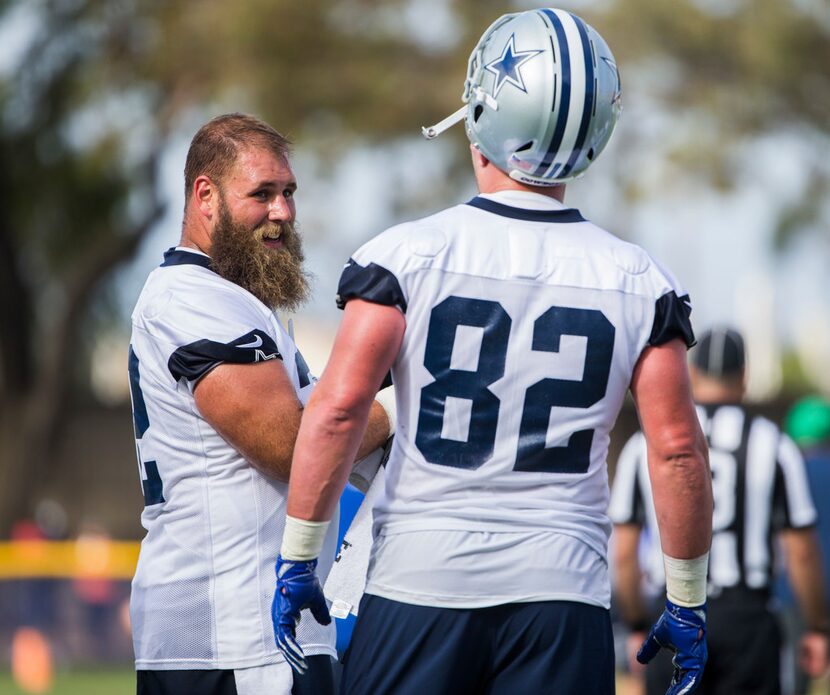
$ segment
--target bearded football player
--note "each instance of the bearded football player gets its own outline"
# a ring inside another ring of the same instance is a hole
[[[276,580],[274,568],[282,537],[291,458],[302,412],[316,381],[275,311],[295,311],[308,296],[309,286],[295,220],[296,179],[290,165],[288,140],[266,123],[245,114],[229,114],[212,119],[195,134],[185,164],[186,203],[180,244],[165,253],[162,265],[150,274],[133,313],[129,368],[137,449],[145,505],[141,520],[146,531],[132,588],[131,615],[139,695],[185,694],[214,695],[300,695],[333,693],[331,658],[335,656],[334,632],[323,603],[311,607],[318,620],[308,618],[297,628],[297,638],[309,656],[304,673],[293,673],[276,644],[271,615]],[[380,405],[375,405],[360,449],[375,450],[389,437],[389,417]],[[336,527],[324,538],[325,553],[316,570],[325,576],[335,555]]]

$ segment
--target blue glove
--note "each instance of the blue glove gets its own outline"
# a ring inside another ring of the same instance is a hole
[[[308,667],[303,651],[297,643],[295,631],[300,619],[302,610],[309,607],[316,621],[326,626],[331,620],[323,592],[315,572],[318,560],[302,561],[285,560],[279,555],[275,566],[277,581],[271,612],[276,644],[292,668],[299,674],[304,674]]]
[[[674,673],[666,695],[684,695],[694,692],[700,683],[707,658],[706,631],[706,604],[693,608],[679,607],[667,599],[664,612],[652,628],[637,654],[636,658],[641,664],[646,664],[663,648],[670,649],[673,653]]]

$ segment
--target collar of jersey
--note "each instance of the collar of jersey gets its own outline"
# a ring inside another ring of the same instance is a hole
[[[196,265],[212,270],[210,258],[202,253],[182,248],[170,248],[164,254],[164,260],[161,265],[162,267],[191,264]]]
[[[477,196],[466,203],[468,205],[505,217],[527,221],[540,222],[573,223],[586,221],[578,210],[570,208],[546,210],[530,209],[511,206],[490,199]]]

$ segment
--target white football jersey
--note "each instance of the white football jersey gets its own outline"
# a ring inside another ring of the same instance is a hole
[[[220,363],[251,363],[280,358],[303,405],[315,382],[290,336],[286,333],[275,314],[250,293],[211,271],[208,257],[191,249],[177,248],[166,252],[164,263],[150,274],[133,312],[129,368],[138,458],[145,500],[142,522],[146,532],[132,586],[131,615],[136,664],[139,669],[235,669],[283,661],[275,643],[270,612],[275,585],[274,566],[283,534],[287,485],[258,473],[199,413],[192,393],[199,379]],[[306,611],[296,634],[306,654],[334,654],[334,626],[321,626]],[[320,575],[325,578],[335,552],[337,524],[331,526],[320,562]]]
[[[355,298],[398,307],[406,316],[405,338],[391,373],[397,397],[397,427],[383,494],[375,507],[375,540],[366,591],[415,604],[473,607],[514,601],[573,600],[607,607],[611,596],[607,574],[608,488],[606,461],[609,437],[643,348],[677,338],[693,344],[688,297],[671,275],[638,247],[617,238],[545,195],[513,191],[482,196],[423,219],[391,228],[360,248],[344,268],[339,287],[339,305]]]

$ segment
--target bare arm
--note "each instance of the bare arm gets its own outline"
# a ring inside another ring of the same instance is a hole
[[[294,456],[292,481],[289,492],[287,512],[289,516],[304,520],[325,521],[331,519],[338,498],[345,483],[367,426],[372,400],[398,354],[405,330],[405,318],[396,308],[353,299],[347,305],[329,362],[309,401],[299,434]]]
[[[251,364],[221,364],[199,381],[194,392],[196,404],[204,419],[248,461],[263,474],[287,482],[289,478],[294,447],[303,413],[303,407],[281,362],[276,360]],[[386,412],[380,404],[374,402],[371,406],[366,434],[359,447],[358,459],[383,445],[389,435],[390,428]]]
[[[789,579],[800,608],[807,629],[801,641],[800,655],[803,668],[813,678],[818,678],[826,671],[828,664],[828,618],[821,560],[821,552],[815,528],[789,529],[779,534],[785,553]]]
[[[639,541],[641,530],[640,526],[633,524],[620,524],[614,526],[613,554],[615,583],[615,596],[621,616],[628,625],[644,628],[647,617],[641,591],[641,570],[638,554]]]
[[[676,339],[660,346],[647,348],[642,354],[634,372],[631,388],[647,444],[649,470],[659,530],[664,554],[679,559],[689,559],[703,556],[710,548],[712,520],[712,494],[707,445],[699,424],[692,401],[684,345]]]
[[[234,449],[263,474],[284,481],[288,481],[293,450],[302,414],[302,406],[281,361],[271,360],[252,364],[221,364],[202,378],[196,386],[194,394],[197,407],[204,418]]]
[[[391,430],[390,423],[385,409],[375,400],[371,405],[369,412],[367,426],[355,459],[360,459],[366,456],[373,451],[384,445],[390,434]]]
[[[677,338],[662,345],[646,348],[641,355],[633,375],[631,390],[637,405],[642,430],[646,440],[649,474],[662,547],[666,581],[666,606],[661,617],[651,629],[636,655],[637,661],[647,665],[663,647],[674,650],[675,677],[671,691],[687,693],[701,676],[705,662],[706,578],[712,531],[713,498],[707,448],[692,401],[684,344]]]
[[[806,529],[791,529],[780,532],[780,537],[785,551],[788,575],[794,592],[798,601],[807,628],[826,631],[828,627],[827,607],[824,592],[823,572],[821,562],[821,552],[815,528],[811,527]]]

